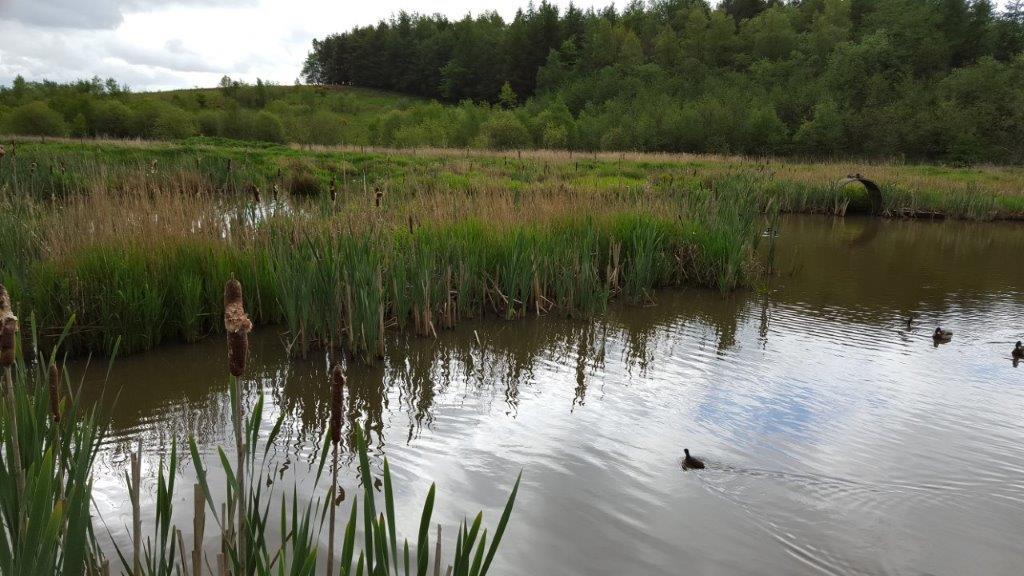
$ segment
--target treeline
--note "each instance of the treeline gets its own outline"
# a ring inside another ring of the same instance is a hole
[[[876,156],[958,161],[1024,162],[1024,0],[1011,0],[1000,11],[988,0],[723,0],[713,7],[705,0],[634,1],[621,12],[611,7],[601,10],[560,9],[545,2],[520,10],[510,23],[493,12],[454,21],[435,15],[400,14],[387,21],[314,41],[303,71],[307,83],[373,87],[453,102],[472,101],[455,120],[474,124],[465,114],[477,109],[475,142],[485,145],[584,149]],[[449,145],[456,135],[451,110],[413,108],[384,119],[374,136],[378,143]]]
[[[135,94],[112,79],[104,80],[97,78],[69,83],[31,82],[19,77],[8,87],[0,87],[0,133],[25,135],[174,140],[197,136],[219,137],[244,140],[334,145],[347,143],[370,144],[369,125],[385,111],[401,110],[418,99],[349,88],[343,91],[301,86],[278,86],[257,80],[256,84],[247,84],[224,76],[218,88]]]

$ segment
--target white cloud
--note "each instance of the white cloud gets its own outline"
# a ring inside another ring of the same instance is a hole
[[[352,3],[335,0],[0,0],[0,84],[8,84],[19,74],[30,80],[46,79],[67,81],[95,76],[115,78],[137,90],[162,89],[215,85],[223,74],[253,82],[258,77],[280,83],[291,83],[299,74],[313,39],[374,22],[401,11],[445,14],[452,19],[493,9],[510,19],[518,7],[527,3],[460,0],[435,0],[424,2],[405,0],[381,0],[371,3]],[[607,1],[576,1],[581,7],[607,5]],[[568,0],[556,2],[568,6]]]

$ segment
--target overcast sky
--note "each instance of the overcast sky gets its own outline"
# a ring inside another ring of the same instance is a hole
[[[7,85],[19,74],[30,80],[46,79],[64,81],[95,76],[112,77],[138,91],[215,85],[224,74],[253,83],[257,77],[281,83],[293,83],[314,39],[358,25],[371,24],[402,9],[426,13],[440,12],[452,18],[496,8],[507,19],[528,0],[253,0],[0,0],[0,84]],[[575,0],[579,7],[607,6],[611,0]],[[556,5],[568,6],[569,0],[555,0]],[[613,2],[621,7],[623,0]]]

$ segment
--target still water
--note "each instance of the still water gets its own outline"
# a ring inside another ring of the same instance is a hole
[[[486,526],[494,526],[517,473],[523,470],[523,487],[492,573],[551,575],[803,574],[1018,575],[1024,572],[1024,368],[1012,365],[1012,344],[1024,336],[1024,227],[1011,224],[940,223],[791,217],[779,229],[777,275],[766,289],[726,295],[702,291],[663,291],[651,307],[616,306],[592,323],[545,318],[517,322],[479,321],[432,340],[402,338],[391,343],[387,359],[375,367],[350,366],[349,416],[371,424],[375,475],[387,455],[395,480],[401,531],[414,541],[420,507],[432,480],[438,487],[435,521],[444,524],[446,557],[453,551],[455,524],[483,509]],[[111,536],[124,549],[130,513],[123,480],[131,444],[143,440],[146,499],[155,499],[155,468],[173,440],[195,435],[208,465],[216,460],[215,446],[232,447],[224,347],[219,337],[205,343],[121,359],[104,385],[105,366],[86,370],[87,393],[110,406],[113,432],[97,466],[96,507]],[[284,412],[283,435],[272,452],[274,489],[314,494],[315,452],[328,415],[327,358],[288,362],[277,330],[265,327],[253,343],[248,402],[262,389],[267,399],[264,434]],[[193,466],[185,457],[181,466],[175,521],[191,528]],[[350,496],[338,515],[344,519],[358,484],[355,462],[346,455],[341,481]],[[684,447],[707,461],[707,470],[683,471],[680,465]],[[937,324],[956,330],[951,343],[935,347],[930,334]]]

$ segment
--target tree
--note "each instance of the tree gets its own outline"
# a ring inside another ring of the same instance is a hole
[[[510,84],[507,80],[502,86],[498,99],[499,103],[502,108],[509,109],[514,108],[517,103],[517,97]]]
[[[276,115],[268,111],[264,110],[257,113],[254,123],[254,139],[269,142],[285,142],[285,137],[284,126],[280,118]]]
[[[15,108],[7,115],[5,122],[7,131],[14,134],[40,136],[64,136],[67,132],[67,127],[61,115],[52,109],[45,103],[41,101],[33,101]]]
[[[531,144],[529,133],[525,127],[513,113],[502,111],[495,113],[485,122],[480,127],[480,145],[487,148],[500,150],[529,148]]]
[[[838,107],[831,101],[825,101],[815,106],[813,118],[805,122],[801,125],[794,138],[797,145],[806,152],[822,155],[830,155],[842,150],[844,130]]]

